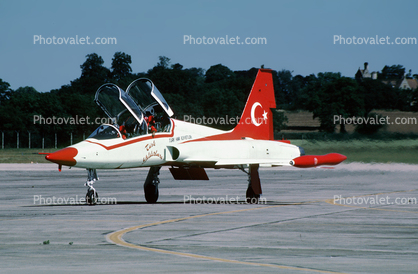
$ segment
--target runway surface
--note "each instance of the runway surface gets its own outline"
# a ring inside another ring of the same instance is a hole
[[[366,164],[352,163],[340,165],[333,169],[261,168],[260,174],[264,196],[259,205],[244,204],[247,175],[240,170],[207,170],[210,181],[174,181],[166,168],[161,170],[160,198],[158,204],[146,204],[142,188],[148,169],[116,170],[98,170],[99,180],[95,185],[103,204],[88,207],[83,201],[87,189],[83,185],[87,177],[86,170],[64,168],[60,174],[54,164],[0,164],[0,272],[9,273],[81,272],[106,273],[120,272],[137,273],[418,273],[418,203],[418,166],[397,164]]]

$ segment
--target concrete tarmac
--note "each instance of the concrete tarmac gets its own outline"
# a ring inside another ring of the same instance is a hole
[[[133,273],[418,273],[418,183],[418,166],[397,164],[368,164],[352,163],[339,165],[334,169],[260,168],[260,176],[264,193],[258,205],[244,204],[247,182],[246,174],[238,170],[207,170],[210,181],[175,181],[167,169],[163,168],[160,175],[160,196],[157,204],[145,204],[143,185],[148,169],[114,170],[97,170],[100,180],[94,184],[101,199],[100,204],[93,206],[84,205],[86,189],[83,185],[87,177],[86,170],[64,168],[60,173],[54,164],[0,164],[0,273],[28,273],[77,272],[110,273],[118,272]]]

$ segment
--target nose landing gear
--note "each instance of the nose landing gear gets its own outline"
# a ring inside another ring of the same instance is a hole
[[[94,205],[97,203],[98,199],[98,194],[93,186],[94,182],[98,180],[99,180],[97,174],[96,169],[87,169],[88,175],[87,181],[84,185],[88,187],[88,190],[86,196],[86,203],[90,205]]]

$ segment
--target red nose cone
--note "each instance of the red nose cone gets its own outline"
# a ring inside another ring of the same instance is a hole
[[[57,151],[46,156],[45,159],[52,162],[56,163],[60,165],[73,166],[76,164],[76,160],[74,158],[78,153],[77,149],[72,147],[68,147]]]

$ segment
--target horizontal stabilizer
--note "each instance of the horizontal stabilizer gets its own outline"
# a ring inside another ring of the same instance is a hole
[[[241,165],[245,165],[256,164],[270,166],[289,166],[289,160],[283,159],[284,160],[274,159],[222,159],[216,162],[216,166],[222,166]]]

